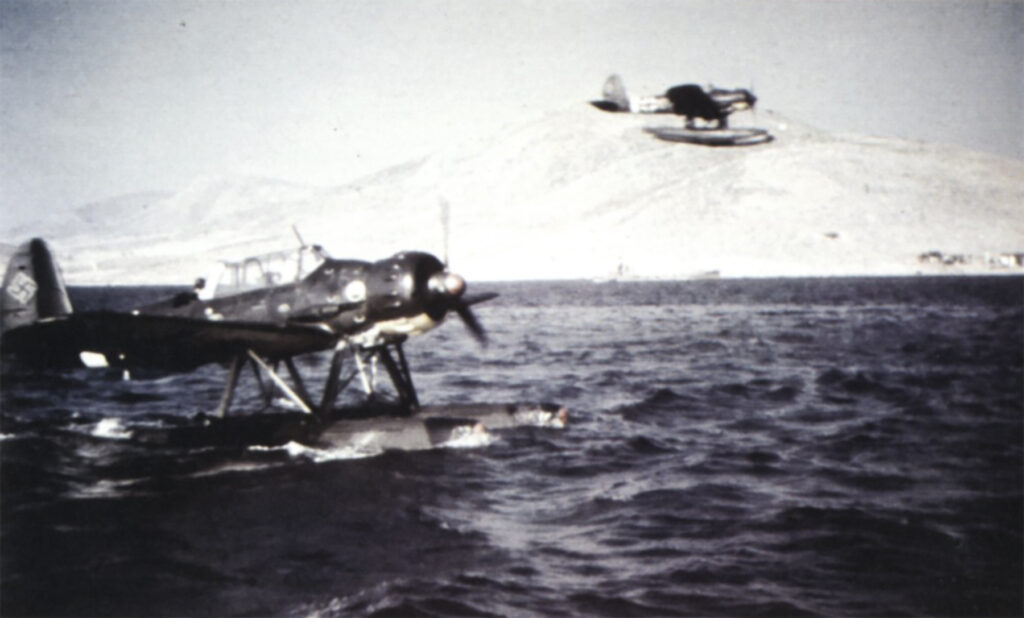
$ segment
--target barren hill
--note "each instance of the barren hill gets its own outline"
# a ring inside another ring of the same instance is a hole
[[[212,261],[294,245],[290,227],[295,223],[308,241],[322,243],[333,255],[375,259],[403,249],[444,250],[439,204],[446,201],[451,211],[450,253],[454,268],[477,280],[627,276],[679,278],[714,272],[727,276],[879,275],[924,272],[1024,272],[1012,257],[1024,251],[1024,162],[948,146],[816,131],[769,113],[737,114],[731,124],[764,126],[777,137],[773,143],[751,147],[715,148],[658,141],[641,128],[680,122],[675,117],[610,114],[579,104],[553,111],[531,123],[379,172],[347,186],[324,189],[254,178],[201,178],[175,195],[141,195],[80,207],[72,216],[7,234],[10,244],[38,234],[49,239],[62,263],[69,283],[187,283]]]

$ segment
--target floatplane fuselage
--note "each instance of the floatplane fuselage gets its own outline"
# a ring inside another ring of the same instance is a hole
[[[426,407],[420,404],[403,347],[407,339],[436,329],[453,310],[476,340],[486,345],[486,335],[470,306],[494,298],[496,294],[468,295],[466,281],[429,252],[405,252],[374,262],[331,258],[317,246],[224,263],[225,272],[214,288],[207,289],[204,280],[198,280],[194,289],[167,300],[127,311],[74,312],[53,254],[43,239],[34,239],[21,246],[10,263],[4,279],[2,348],[5,355],[37,367],[97,366],[186,372],[204,364],[219,363],[229,367],[223,394],[214,413],[202,416],[202,423],[159,438],[164,442],[202,443],[205,438],[217,442],[240,440],[277,443],[285,439],[315,439],[339,420],[356,416],[431,419],[491,419],[491,425],[504,425],[517,418],[564,425],[565,410],[549,404],[526,404]],[[267,406],[278,393],[301,413],[248,415],[229,418],[236,387],[245,367],[252,366]],[[314,399],[293,360],[298,355],[330,351],[330,364],[319,398]],[[334,409],[339,392],[357,376],[365,394],[364,403],[354,408]],[[377,389],[377,364],[383,365],[395,393],[389,397]],[[356,369],[343,380],[341,371],[347,357],[352,359]],[[277,372],[283,363],[289,380]]]

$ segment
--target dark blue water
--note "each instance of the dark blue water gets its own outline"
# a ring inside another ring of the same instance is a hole
[[[492,342],[481,351],[455,322],[406,346],[423,400],[430,403],[553,400],[569,406],[573,424],[563,430],[524,427],[506,430],[486,447],[386,453],[354,460],[328,449],[210,449],[187,451],[138,446],[123,437],[133,428],[215,407],[225,371],[211,366],[190,374],[124,382],[120,375],[79,371],[46,377],[9,371],[4,377],[0,441],[2,510],[0,614],[7,615],[612,615],[851,615],[1022,615],[1024,570],[1024,281],[1020,278],[919,278],[631,283],[501,284],[502,297],[478,309]],[[79,290],[77,306],[115,305],[149,290]],[[325,370],[325,359],[312,358],[306,365]]]

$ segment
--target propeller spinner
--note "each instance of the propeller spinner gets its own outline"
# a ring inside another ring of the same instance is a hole
[[[453,309],[474,338],[482,345],[486,346],[487,342],[486,332],[470,308],[471,304],[495,297],[497,294],[487,295],[487,298],[478,297],[469,302],[464,297],[467,287],[465,279],[457,274],[444,270],[431,276],[428,283],[428,288],[431,293],[430,302],[436,303],[441,310],[439,317],[443,318],[444,314]]]

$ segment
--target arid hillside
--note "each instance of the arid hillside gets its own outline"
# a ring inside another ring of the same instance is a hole
[[[69,284],[188,283],[214,261],[295,245],[291,225],[296,225],[307,241],[322,244],[335,256],[377,259],[406,248],[444,252],[442,203],[450,214],[449,253],[453,267],[476,280],[621,277],[682,278],[715,274],[725,277],[768,276],[903,275],[918,273],[1024,272],[1016,256],[1024,252],[1024,162],[938,144],[820,132],[767,112],[734,115],[732,125],[766,127],[777,137],[773,143],[749,147],[715,148],[659,141],[643,131],[643,127],[679,123],[675,117],[603,113],[585,104],[576,104],[471,143],[454,144],[446,151],[386,169],[344,187],[316,188],[257,178],[200,178],[174,195],[134,195],[79,207],[71,217],[41,217],[37,224],[4,233],[5,251],[32,236],[44,236],[56,251]]]

